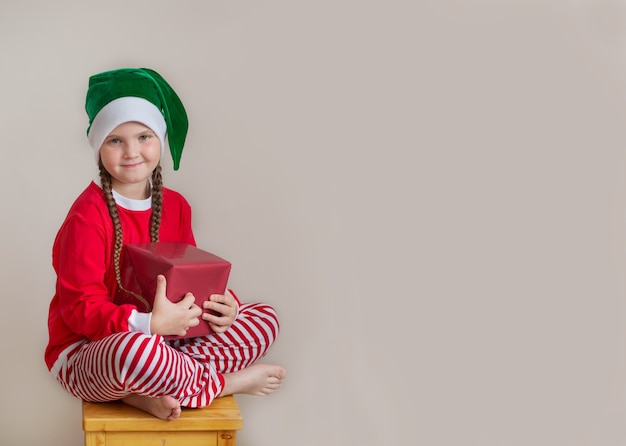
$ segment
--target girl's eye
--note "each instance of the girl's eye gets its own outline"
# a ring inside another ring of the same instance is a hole
[[[116,138],[112,138],[108,140],[108,143],[111,144],[118,144],[122,141],[120,139]]]
[[[150,135],[141,135],[139,138],[140,141],[145,141],[149,139]]]

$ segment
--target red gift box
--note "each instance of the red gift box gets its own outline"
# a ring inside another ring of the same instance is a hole
[[[118,290],[114,301],[119,304],[134,304],[140,312],[151,312],[156,290],[156,279],[159,274],[164,275],[167,281],[166,295],[171,302],[178,302],[189,292],[193,293],[196,304],[202,308],[202,303],[208,299],[211,294],[224,294],[231,269],[231,263],[213,254],[185,243],[167,242],[153,242],[125,245],[121,275],[122,283],[126,291]],[[189,338],[209,334],[211,330],[207,322],[200,318],[200,325],[189,328],[185,336],[165,336],[166,339]]]

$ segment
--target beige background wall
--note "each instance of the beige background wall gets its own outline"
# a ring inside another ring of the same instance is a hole
[[[244,300],[261,299],[276,305],[282,318],[282,335],[266,360],[283,364],[290,374],[282,391],[267,398],[239,397],[246,423],[239,444],[251,446],[404,445],[608,446],[626,444],[625,282],[626,252],[626,2],[617,0],[231,1],[0,1],[1,240],[0,383],[0,443],[4,446],[81,445],[80,404],[61,391],[45,369],[42,356],[47,339],[46,314],[54,283],[50,254],[53,238],[71,203],[96,172],[85,136],[84,95],[89,74],[125,65],[157,68],[174,85],[187,107],[192,125],[179,173],[166,164],[166,184],[183,192],[194,207],[197,243],[234,261],[232,286]]]

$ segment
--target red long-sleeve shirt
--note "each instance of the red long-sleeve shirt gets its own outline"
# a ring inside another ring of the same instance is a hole
[[[82,340],[97,340],[114,333],[129,330],[128,321],[132,311],[136,309],[133,305],[117,305],[112,301],[117,287],[113,262],[114,244],[114,228],[100,186],[92,182],[74,202],[54,241],[52,256],[52,263],[57,275],[56,292],[50,303],[48,323],[49,329],[49,342],[45,352],[45,362],[50,370],[62,351],[71,345]],[[191,207],[182,195],[170,189],[163,188],[162,211],[159,240],[164,242],[175,241],[195,245],[191,224]],[[150,242],[149,232],[151,211],[148,200],[125,200],[121,198],[117,206],[122,226],[124,243]]]

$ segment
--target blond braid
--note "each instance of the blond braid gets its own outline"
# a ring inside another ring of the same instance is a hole
[[[100,160],[99,165],[100,177],[107,207],[114,227],[115,238],[113,258],[114,262],[115,277],[119,289],[132,295],[143,303],[148,310],[152,307],[142,296],[128,290],[122,285],[121,274],[121,268],[120,264],[123,245],[123,235],[121,223],[118,212],[117,207],[112,191],[112,182],[110,173],[104,167]]]

